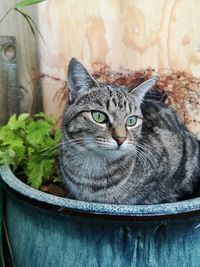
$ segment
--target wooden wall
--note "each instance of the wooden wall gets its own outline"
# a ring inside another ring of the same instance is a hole
[[[196,76],[200,76],[200,0],[106,0],[62,0],[50,0],[38,7],[39,27],[47,43],[47,47],[39,39],[39,47],[41,71],[60,78],[64,80],[66,76],[67,64],[71,57],[77,57],[91,70],[93,62],[100,60],[110,65],[114,71],[122,67],[135,70],[151,66],[157,69],[164,68],[170,68],[184,70]],[[51,84],[50,80],[43,81],[44,95],[44,102],[46,111],[50,113],[56,110],[59,114],[59,109],[56,103],[49,104],[59,84]]]
[[[19,80],[19,88],[20,92],[19,97],[20,112],[35,112],[42,109],[41,96],[41,91],[40,84],[37,79],[35,79],[39,70],[38,58],[37,47],[37,41],[31,32],[29,27],[25,21],[23,17],[13,10],[0,24],[0,35],[10,35],[16,37],[17,47],[17,61]],[[20,1],[8,0],[0,0],[0,18],[2,18],[9,9],[14,6],[15,3]],[[26,12],[30,14],[33,19],[37,21],[37,16],[36,7],[22,9]]]
[[[27,8],[29,14],[33,15],[46,42],[46,46],[40,38],[35,40],[23,19],[18,15],[10,15],[0,26],[0,34],[14,34],[17,38],[21,49],[19,53],[20,73],[20,79],[22,87],[27,88],[32,87],[31,92],[34,93],[37,88],[33,81],[38,70],[37,56],[40,62],[40,72],[64,80],[66,79],[67,64],[71,57],[76,57],[82,61],[91,71],[92,69],[92,63],[99,60],[110,65],[114,71],[124,67],[132,70],[136,70],[150,66],[157,69],[168,68],[183,70],[198,77],[200,77],[200,0],[194,0],[74,0],[48,0],[36,6]],[[41,80],[43,90],[45,111],[59,116],[63,108],[58,98],[54,98],[56,91],[63,85],[61,81],[44,78]],[[3,0],[0,4],[0,16],[15,1],[11,0]],[[35,7],[38,11],[35,15]],[[33,97],[30,93],[28,97]]]

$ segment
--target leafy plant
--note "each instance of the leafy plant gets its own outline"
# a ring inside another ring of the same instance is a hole
[[[37,189],[39,189],[42,184],[48,181],[57,181],[59,180],[57,164],[56,158],[58,154],[58,145],[61,136],[61,132],[53,118],[43,113],[39,113],[31,117],[28,113],[24,113],[18,116],[18,119],[16,115],[11,116],[7,124],[7,125],[0,127],[0,165],[10,165],[14,171],[21,171],[26,175],[28,184]]]
[[[36,24],[30,16],[21,10],[19,9],[21,8],[32,5],[40,3],[45,1],[47,0],[23,0],[17,3],[7,11],[5,15],[0,19],[0,23],[5,19],[10,12],[14,10],[15,11],[21,14],[27,22],[34,36],[35,36],[35,32],[34,28],[36,29],[40,36],[43,41],[45,42],[43,37],[38,28]]]
[[[47,0],[23,0],[15,4],[15,8],[21,8],[22,7],[31,5],[40,3],[45,1]]]

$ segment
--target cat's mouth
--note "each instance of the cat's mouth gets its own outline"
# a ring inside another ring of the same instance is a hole
[[[98,150],[106,151],[111,152],[115,152],[125,153],[129,151],[133,146],[133,144],[130,144],[130,143],[128,139],[122,141],[124,142],[119,142],[119,140],[116,140],[112,138],[103,138],[97,137],[95,140],[95,144]]]
[[[120,144],[120,145],[117,143],[107,144],[101,145],[103,144],[99,145],[97,142],[96,146],[97,144],[97,150],[102,151],[104,154],[105,152],[112,153],[117,153],[117,152],[121,153],[125,153],[131,150],[129,148],[127,145],[128,144],[123,143],[125,144]]]
[[[131,147],[129,144],[128,140],[127,140],[120,144],[116,141],[113,139],[106,139],[98,137],[99,138],[85,138],[84,141],[78,144],[80,146],[86,151],[92,151],[98,154],[105,155],[106,155],[106,153],[110,155],[113,154],[122,154],[130,152]]]

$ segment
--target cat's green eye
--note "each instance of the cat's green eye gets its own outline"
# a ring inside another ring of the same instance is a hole
[[[132,116],[128,117],[128,118],[126,122],[126,124],[128,127],[132,127],[136,125],[137,121],[137,117],[135,116]]]
[[[99,123],[103,123],[107,121],[107,117],[104,113],[97,111],[92,111],[91,114],[92,114],[92,118],[93,118],[95,122]]]

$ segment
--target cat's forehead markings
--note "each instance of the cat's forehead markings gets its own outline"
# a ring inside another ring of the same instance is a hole
[[[103,104],[100,99],[96,99],[93,101],[95,105],[96,104],[99,106],[103,107]]]
[[[110,89],[109,90],[110,96],[109,100],[107,100],[106,105],[107,109],[112,113],[115,113],[115,111],[120,109],[122,111],[126,111],[126,114],[130,114],[132,111],[131,104],[130,104],[126,94],[121,88],[116,87],[112,87],[110,86],[106,88]]]

